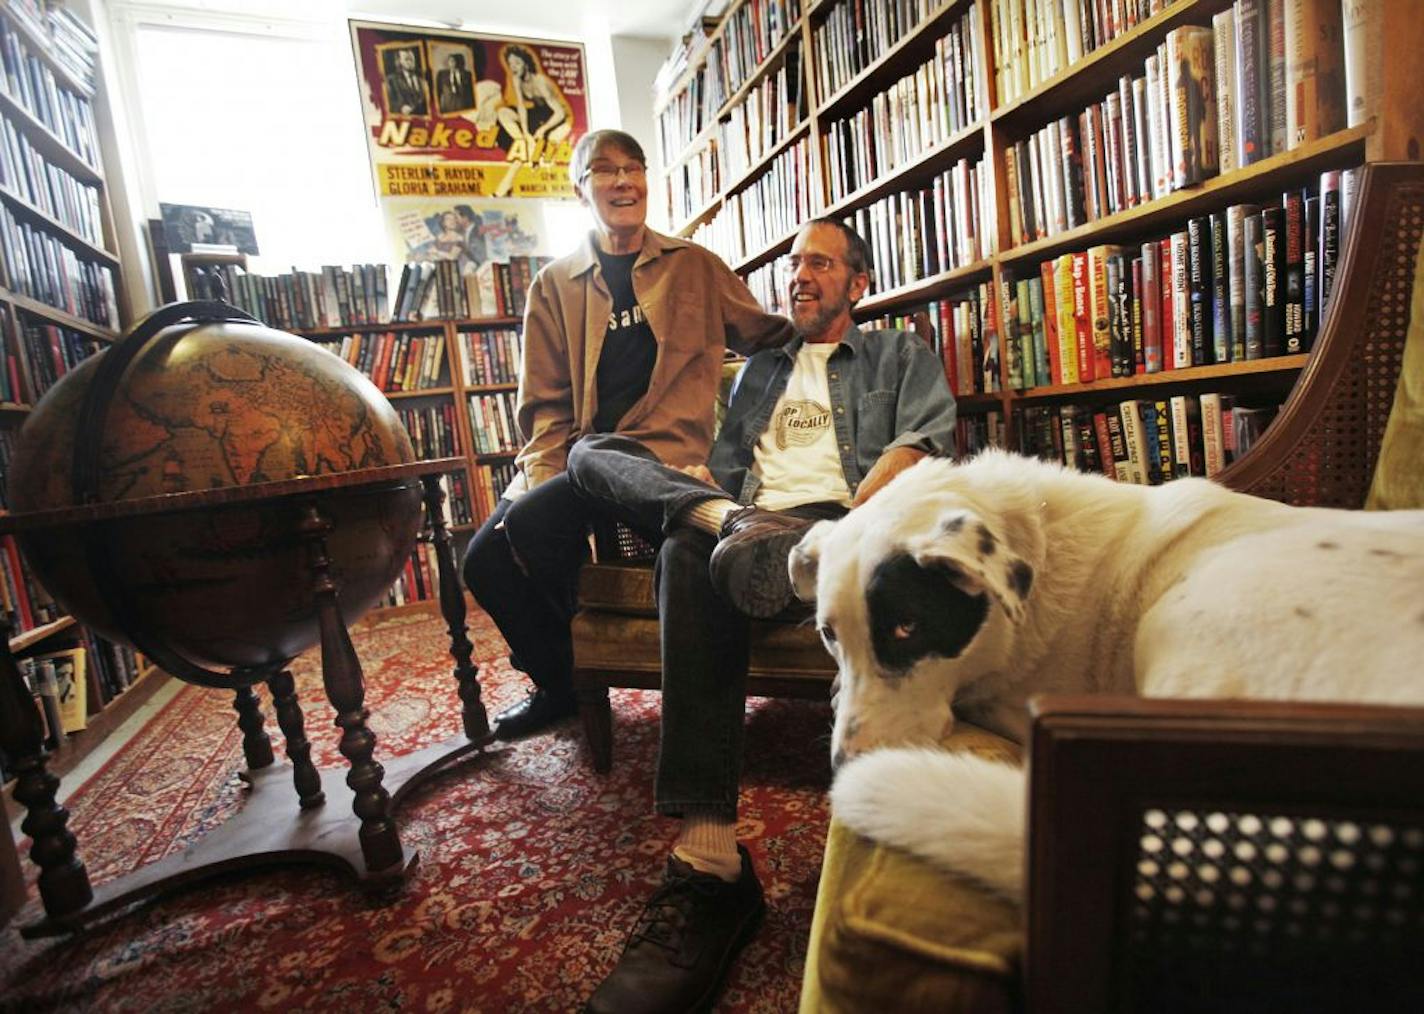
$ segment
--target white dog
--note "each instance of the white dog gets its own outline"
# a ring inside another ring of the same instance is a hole
[[[936,750],[870,748],[936,742],[952,729],[953,712],[1022,743],[1027,734],[1026,698],[1040,692],[1124,692],[1167,697],[1262,698],[1424,705],[1424,511],[1368,512],[1297,508],[1233,492],[1203,479],[1182,479],[1156,488],[1130,485],[999,452],[988,452],[961,466],[941,459],[920,462],[843,520],[818,523],[791,553],[789,565],[798,596],[815,600],[819,629],[840,670],[831,748],[839,770],[832,794],[833,811],[851,828],[971,876],[1013,897],[1022,890],[1025,782],[1021,769]]]

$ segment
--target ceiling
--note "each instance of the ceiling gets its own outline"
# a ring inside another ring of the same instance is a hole
[[[346,7],[353,16],[365,15],[384,19],[439,23],[472,30],[496,30],[513,34],[545,33],[566,37],[580,35],[589,30],[601,30],[611,35],[666,39],[681,35],[693,19],[694,12],[704,6],[704,0],[506,0],[347,0]]]

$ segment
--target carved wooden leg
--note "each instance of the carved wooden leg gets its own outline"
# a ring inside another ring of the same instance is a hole
[[[612,726],[611,707],[607,685],[577,683],[575,688],[582,725],[592,758],[595,771],[605,774],[611,770],[612,750]]]
[[[390,797],[382,783],[384,769],[373,757],[376,738],[367,725],[368,712],[364,708],[364,687],[361,666],[338,608],[336,586],[331,576],[325,538],[332,525],[320,515],[316,501],[306,501],[299,529],[308,546],[314,578],[314,602],[319,622],[323,679],[328,698],[337,712],[335,723],[342,731],[339,749],[352,765],[346,780],[354,795],[353,810],[362,823],[358,835],[368,872],[378,872],[400,863],[404,859],[397,828],[391,816]]]
[[[471,740],[480,740],[488,737],[489,731],[487,713],[482,701],[476,666],[472,662],[472,645],[466,636],[466,609],[460,577],[454,561],[452,539],[444,523],[441,505],[445,496],[439,485],[439,475],[422,476],[425,506],[437,563],[441,612],[446,622],[450,640],[450,653],[455,662],[454,672],[462,705],[462,717],[465,736]]]
[[[274,760],[271,743],[264,729],[264,720],[259,699],[250,686],[238,688],[235,693],[234,708],[238,714],[238,725],[243,734],[243,748],[248,770],[257,770],[271,765]]]
[[[324,805],[325,795],[321,788],[320,774],[310,760],[311,746],[305,735],[303,716],[296,698],[293,675],[285,669],[269,678],[268,684],[272,693],[279,727],[286,742],[286,752],[293,766],[293,778],[302,810]]]
[[[86,908],[93,896],[86,868],[76,855],[76,837],[66,828],[69,812],[55,802],[60,780],[47,770],[43,750],[43,727],[32,696],[9,650],[10,625],[0,620],[0,744],[12,760],[11,768],[16,775],[13,797],[28,809],[21,827],[33,840],[29,857],[41,868],[37,886],[47,915],[58,918]]]

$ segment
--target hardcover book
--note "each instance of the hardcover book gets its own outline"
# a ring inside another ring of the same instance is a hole
[[[1267,205],[1262,208],[1262,305],[1261,328],[1262,354],[1267,357],[1281,355],[1284,346],[1286,320],[1285,305],[1286,292],[1284,276],[1285,266],[1285,212],[1279,205]]]

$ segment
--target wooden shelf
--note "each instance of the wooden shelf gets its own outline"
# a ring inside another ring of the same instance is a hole
[[[464,385],[463,390],[465,394],[478,393],[511,392],[517,390],[518,385],[516,381],[515,382],[501,383],[481,385]]]
[[[5,187],[0,187],[0,200],[13,209],[20,218],[29,220],[32,224],[61,237],[65,243],[92,258],[115,268],[120,266],[118,257],[103,247],[94,243],[74,230],[28,202],[24,198]]]
[[[40,154],[84,183],[99,186],[104,186],[103,174],[66,145],[62,139],[56,135],[6,91],[0,88],[0,108],[23,132]]]
[[[863,105],[872,96],[905,76],[933,54],[935,41],[948,22],[963,15],[969,4],[964,0],[949,0],[833,94],[822,98],[813,115],[821,121],[840,118]],[[981,12],[987,26],[989,17],[988,4],[980,1]],[[816,79],[813,72],[809,80]]]
[[[906,163],[829,205],[824,214],[831,215],[843,215],[874,202],[890,194],[910,188],[923,179],[932,178],[945,170],[951,162],[976,151],[982,152],[983,132],[982,123],[976,122],[922,153]]]
[[[67,312],[26,296],[0,288],[0,301],[8,302],[18,309],[56,324],[72,329],[97,340],[105,342],[113,342],[120,337],[118,332],[72,315]]]
[[[929,301],[958,287],[981,281],[992,273],[992,259],[985,259],[906,284],[897,288],[873,294],[864,298],[856,305],[854,312],[856,316],[871,315],[890,309]]]
[[[723,200],[723,192],[720,192],[709,201],[671,230],[673,235],[685,237],[710,218],[721,208]]]
[[[810,129],[811,123],[810,119],[804,119],[790,132],[770,148],[768,152],[750,164],[749,168],[727,183],[718,197],[736,193],[754,181],[769,168],[771,162],[788,148],[799,141]]]
[[[32,406],[28,404],[8,402],[0,402],[0,414],[15,415],[24,415],[32,412]]]
[[[454,394],[454,388],[450,386],[410,390],[386,391],[380,392],[389,400],[397,400],[431,396],[448,396]]]
[[[518,450],[507,450],[509,451],[485,452],[481,452],[471,455],[476,462],[485,461],[506,460],[514,457],[518,454]]]
[[[655,104],[653,111],[655,121],[675,98],[687,88],[698,70],[705,64],[715,45],[725,34],[738,7],[733,4],[723,15],[717,27],[708,37],[707,44],[695,61],[690,60],[687,68],[669,87],[665,98]],[[709,124],[714,125],[735,102],[739,91],[750,82],[755,82],[768,66],[772,64],[790,41],[801,36],[805,15],[803,11],[803,16],[788,26],[785,36],[749,74],[746,78],[718,108],[715,114],[709,117]]]
[[[1184,224],[1188,218],[1232,204],[1267,197],[1277,198],[1282,191],[1316,177],[1322,170],[1345,167],[1363,161],[1365,141],[1375,127],[1372,120],[1229,173],[1044,239],[1036,240],[1004,251],[996,258],[1006,266],[1026,261],[1039,261],[1061,253],[1081,250],[1093,245],[1116,242],[1160,232],[1173,225]]]
[[[1287,378],[1304,367],[1311,357],[1308,353],[1161,371],[1157,373],[1105,379],[1083,384],[1057,385],[1032,388],[1011,392],[1011,401],[1022,403],[1069,400],[1080,397],[1089,398],[1098,394],[1231,379],[1245,376],[1279,374]]]
[[[309,338],[338,337],[356,333],[373,332],[409,332],[442,330],[445,322],[440,320],[430,321],[351,324],[334,327],[292,329],[297,333]]]
[[[752,270],[772,260],[777,256],[789,250],[799,230],[799,226],[768,244],[755,253],[745,258],[733,266],[733,270],[740,274]],[[816,211],[813,217],[822,213]]]
[[[1171,29],[1184,24],[1210,25],[1212,16],[1231,6],[1231,0],[1176,0],[1159,13],[1083,57],[1079,61],[1014,101],[991,111],[991,122],[996,126],[1015,133],[1041,126],[1051,118],[1079,111],[1089,103],[1103,97],[1121,75],[1131,72],[1141,76],[1144,62]]]
[[[958,410],[978,413],[1002,408],[1003,404],[1002,392],[992,392],[955,395],[955,401]]]
[[[9,639],[9,649],[12,654],[18,654],[43,641],[74,626],[76,622],[72,616],[67,615],[14,636]]]
[[[12,15],[7,13],[7,21],[28,44],[30,52],[46,64],[54,73],[64,87],[89,100],[94,99],[94,89],[88,84],[75,77],[68,67],[53,56],[49,50],[54,41],[40,32],[23,17]]]
[[[482,328],[505,327],[522,327],[524,318],[516,316],[501,316],[503,317],[469,318],[451,321],[455,326],[457,331],[477,330]]]

